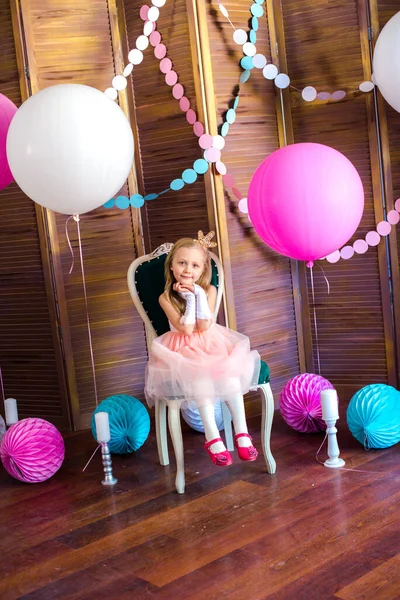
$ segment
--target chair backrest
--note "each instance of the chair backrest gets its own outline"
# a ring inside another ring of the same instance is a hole
[[[165,242],[150,254],[142,256],[134,260],[129,267],[127,276],[128,286],[133,302],[145,325],[148,343],[150,345],[154,338],[170,330],[167,318],[159,303],[159,296],[163,293],[165,285],[164,269],[166,257],[174,244]],[[221,301],[224,287],[224,276],[221,262],[215,254],[211,253],[212,277],[211,283],[217,288],[217,298],[214,316],[217,316]]]

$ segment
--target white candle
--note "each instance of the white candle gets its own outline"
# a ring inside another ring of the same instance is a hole
[[[18,422],[19,418],[18,417],[17,403],[16,399],[12,398],[7,398],[4,403],[5,407],[5,412],[6,422],[7,426],[10,426]]]
[[[109,442],[110,438],[109,418],[107,412],[99,412],[95,414],[95,418],[97,441],[100,443],[105,443]]]
[[[330,420],[336,420],[339,418],[338,405],[338,399],[336,390],[332,389],[329,389],[321,391],[320,395],[322,410],[322,417],[325,421]]]

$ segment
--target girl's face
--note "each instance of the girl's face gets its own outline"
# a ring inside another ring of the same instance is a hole
[[[177,282],[190,285],[195,283],[199,279],[203,272],[204,268],[204,260],[202,251],[194,247],[192,248],[181,247],[176,253],[172,262],[171,269]]]

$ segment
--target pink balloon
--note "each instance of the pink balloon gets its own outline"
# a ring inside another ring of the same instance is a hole
[[[364,210],[364,193],[362,183],[358,173],[353,165],[343,154],[327,146],[313,143],[299,143],[282,148],[274,152],[261,163],[253,175],[248,192],[248,205],[250,218],[258,234],[266,244],[279,253],[298,260],[313,261],[327,256],[345,244],[354,233],[359,225]]]
[[[6,152],[6,142],[8,130],[12,119],[17,111],[18,110],[14,103],[5,96],[0,93],[0,190],[2,190],[15,180],[9,168]]]

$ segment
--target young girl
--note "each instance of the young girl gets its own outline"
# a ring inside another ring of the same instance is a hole
[[[208,248],[217,245],[211,241],[213,231],[206,235],[199,231],[197,240],[182,238],[174,244],[166,260],[165,267],[166,286],[164,292],[158,300],[169,321],[171,330],[153,341],[150,352],[146,376],[145,395],[150,406],[158,399],[167,403],[174,401],[186,402],[192,406],[197,407],[204,425],[206,442],[204,446],[214,463],[219,466],[232,465],[232,459],[221,439],[215,421],[213,404],[219,400],[225,401],[231,413],[235,431],[235,442],[240,460],[250,461],[255,460],[258,454],[248,433],[245,415],[243,395],[258,383],[260,360],[258,352],[250,350],[249,339],[245,336],[215,323],[213,319],[217,295],[217,289],[211,284],[211,262]]]

